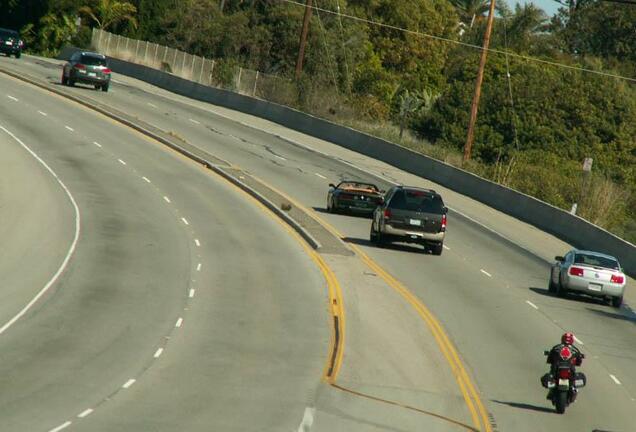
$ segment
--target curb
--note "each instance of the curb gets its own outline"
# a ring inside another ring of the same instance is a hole
[[[218,166],[203,158],[196,155],[175,143],[157,134],[134,122],[124,118],[104,108],[95,105],[83,99],[51,87],[44,84],[38,80],[25,75],[20,75],[4,68],[0,68],[0,72],[27,83],[65,98],[104,115],[153,139],[207,168],[231,183],[237,186],[257,200],[289,225],[315,250],[319,249],[323,246],[305,229],[297,222],[289,216],[272,202],[257,191],[224,171]],[[230,166],[230,162],[225,162]]]

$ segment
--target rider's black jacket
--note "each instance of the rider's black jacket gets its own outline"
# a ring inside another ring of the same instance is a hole
[[[550,351],[547,357],[547,363],[551,364],[552,373],[558,364],[565,361],[560,357],[561,350],[566,346],[571,350],[572,356],[569,360],[570,365],[573,372],[576,366],[580,366],[584,357],[578,348],[573,345],[568,345],[561,343],[562,344],[555,345]]]

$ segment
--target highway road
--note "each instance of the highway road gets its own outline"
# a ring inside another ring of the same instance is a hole
[[[633,412],[636,407],[636,314],[627,306],[618,311],[593,300],[577,298],[559,299],[547,294],[548,257],[563,253],[568,246],[547,235],[428,182],[325,143],[240,114],[177,97],[125,77],[118,77],[108,95],[79,87],[69,91],[94,98],[186,139],[189,143],[242,167],[313,211],[397,279],[433,311],[453,341],[479,389],[491,419],[492,431],[636,431]],[[455,210],[449,219],[447,248],[439,258],[410,247],[375,248],[368,243],[369,220],[324,213],[327,184],[346,177],[378,180],[366,170],[385,175],[384,187],[390,180],[431,186],[443,192],[447,204]],[[401,352],[398,345],[381,368],[364,355],[363,347],[390,337],[376,316],[361,312],[380,309],[378,302],[395,301],[385,292],[374,298],[361,289],[344,286],[345,310],[352,328],[362,329],[348,335],[338,385],[390,400],[402,398],[420,402],[419,408],[452,414],[453,408],[427,396],[426,382],[449,367],[443,364],[421,364],[430,371],[414,379],[417,368],[410,356],[435,349],[434,344]],[[119,158],[134,158],[136,169],[160,170],[151,174],[165,182],[162,188],[179,187],[199,198],[205,186],[225,189],[225,199],[216,205],[187,199],[192,215],[221,212],[228,218],[215,229],[202,221],[195,225],[214,238],[235,230],[234,243],[244,229],[227,207],[241,205],[221,183],[185,168],[180,182],[170,181],[175,172],[149,160],[155,157],[187,164],[137,137],[113,140],[113,126],[92,116],[91,140],[109,140],[116,149],[104,170],[114,183],[93,181],[117,189],[93,211],[101,215],[115,213],[118,205],[125,207],[125,195],[148,185],[113,176]],[[546,369],[542,352],[554,343],[565,329],[576,333],[588,358],[584,366],[590,384],[564,416],[555,415],[538,380]],[[54,97],[35,96],[32,89],[2,77],[0,81],[2,120],[31,141],[39,142],[51,132],[33,112],[52,110],[63,123],[90,114]],[[403,421],[398,414],[383,422],[375,419],[382,402],[356,403],[353,393],[346,402],[322,387],[314,401],[312,430],[416,430],[417,422]],[[294,343],[322,340],[323,346],[308,345],[317,351],[303,359],[319,369],[329,335],[323,316],[324,288],[317,273],[279,227],[275,229],[266,244],[285,243],[285,259],[299,259],[298,281],[312,273],[314,298],[293,303],[308,308],[321,331],[311,326],[299,326],[321,334],[295,335]],[[182,264],[179,296],[170,291],[157,307],[174,308],[174,303],[186,304],[187,280],[193,264],[182,263],[184,252],[193,246],[175,231],[166,244],[182,245],[178,254],[156,255],[160,269]],[[1,65],[53,82],[59,74],[59,66],[33,58],[16,61],[3,58]],[[122,412],[128,426],[133,413],[154,412],[144,398],[130,392],[123,395],[130,404],[112,403],[104,411],[107,422]],[[74,175],[72,160],[85,151],[102,152],[95,146],[74,144],[73,153],[61,158],[60,166]],[[252,250],[255,262],[267,258],[268,278],[278,276],[274,269],[281,261],[276,254]],[[423,330],[394,318],[405,310],[397,307],[385,313],[396,321],[390,329],[405,334]],[[60,320],[54,302],[66,300],[52,297],[33,319]],[[178,220],[178,215],[168,213],[163,221],[158,210],[145,228]],[[68,147],[68,132],[60,127],[57,149]],[[306,398],[289,395],[285,408],[297,403],[300,413]],[[228,430],[252,430],[240,421],[248,417],[236,416],[238,424],[226,425]],[[243,210],[256,220],[271,224],[246,203]],[[191,341],[182,338],[184,356],[194,358]],[[50,242],[58,244],[73,228],[65,226]],[[31,113],[19,113],[22,101],[30,99]],[[156,429],[170,430],[168,419],[159,418]],[[158,344],[140,330],[149,350]],[[128,365],[143,362],[126,351]],[[136,224],[130,236],[144,236]],[[627,304],[636,304],[632,290],[628,293]],[[512,241],[490,232],[490,228],[506,234]],[[125,188],[114,186],[120,181],[134,184]],[[192,397],[204,389],[189,387]],[[306,146],[337,157],[327,156],[308,150]],[[240,257],[247,252],[224,248]],[[484,223],[469,221],[458,211]],[[149,372],[150,383],[161,380]],[[153,275],[164,280],[167,276],[160,271]],[[342,162],[349,160],[365,172]],[[119,280],[126,280],[133,275],[120,274]],[[116,319],[104,312],[104,321]],[[183,399],[167,393],[165,399]],[[269,424],[261,430],[279,430]],[[446,378],[435,385],[435,390],[443,386]],[[430,343],[422,332],[422,345]],[[25,347],[8,348],[10,354]],[[13,411],[0,408],[0,416]],[[86,182],[76,180],[81,191]],[[58,209],[67,218],[70,210]],[[0,398],[0,406],[12,406]],[[177,355],[175,366],[184,363]],[[294,328],[279,321],[281,328]],[[108,240],[95,238],[90,244]],[[439,394],[449,400],[457,396]],[[173,230],[185,230],[177,223]],[[59,412],[54,403],[48,409]],[[422,319],[416,326],[427,327]],[[293,139],[296,144],[275,135]],[[155,396],[163,401],[160,390]]]

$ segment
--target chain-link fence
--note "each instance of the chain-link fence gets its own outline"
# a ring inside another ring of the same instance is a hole
[[[93,28],[92,41],[93,48],[107,56],[157,69],[205,85],[233,91],[243,94],[287,105],[293,103],[296,93],[295,84],[290,80],[218,61],[218,60],[192,55],[182,51],[153,43],[129,38]]]

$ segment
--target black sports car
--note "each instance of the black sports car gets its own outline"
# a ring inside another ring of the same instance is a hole
[[[347,180],[339,183],[338,185],[330,184],[330,188],[327,198],[327,210],[332,213],[341,212],[346,212],[372,214],[376,207],[382,203],[384,191],[379,190],[377,186],[373,184],[352,180]]]
[[[0,53],[4,53],[8,56],[13,55],[17,58],[20,58],[21,54],[24,44],[20,37],[19,33],[13,30],[6,29],[4,28],[0,28]]]

